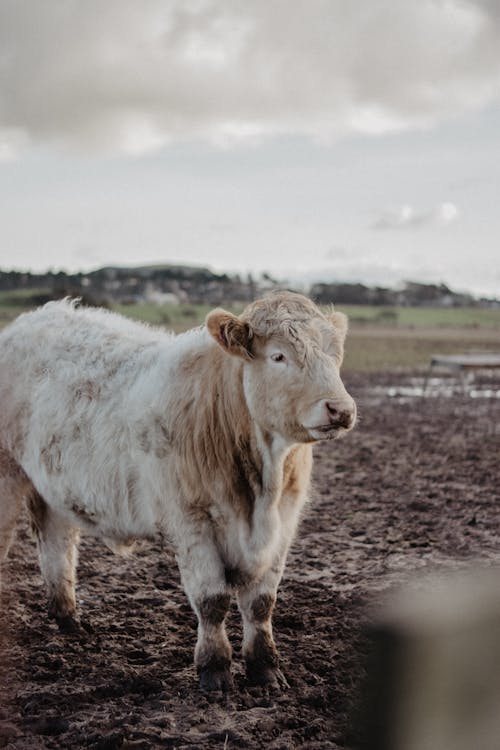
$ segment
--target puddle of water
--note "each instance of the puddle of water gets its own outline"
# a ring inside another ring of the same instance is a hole
[[[406,385],[384,386],[376,386],[371,390],[375,395],[401,399],[422,398],[447,398],[466,395],[475,399],[500,399],[500,388],[488,386],[481,387],[469,381],[453,380],[435,377],[428,379],[426,383],[424,378],[412,378]]]
[[[470,389],[469,395],[473,398],[500,398],[500,390],[495,390],[486,388],[483,390]]]

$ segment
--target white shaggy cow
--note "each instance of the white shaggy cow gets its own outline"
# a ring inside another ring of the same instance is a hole
[[[163,532],[173,543],[185,590],[199,622],[195,659],[202,689],[226,689],[230,683],[231,648],[223,625],[232,593],[236,594],[244,625],[243,652],[251,684],[274,684],[282,682],[270,619],[289,546],[308,492],[314,441],[335,438],[355,425],[356,408],[339,377],[347,319],[339,312],[322,313],[308,298],[289,292],[278,292],[249,305],[239,318],[219,308],[208,315],[205,326],[175,337],[102,310],[80,308],[67,301],[51,303],[34,312],[23,314],[0,334],[0,561],[6,556],[23,495],[27,500],[38,542],[41,570],[49,591],[49,613],[63,629],[75,628],[75,570],[80,529],[103,538],[113,549],[129,544],[132,539]]]

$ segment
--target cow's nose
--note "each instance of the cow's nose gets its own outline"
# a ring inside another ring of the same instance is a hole
[[[332,427],[348,429],[353,425],[355,418],[355,410],[354,401],[351,405],[341,404],[331,401],[327,401],[325,404],[329,421]]]

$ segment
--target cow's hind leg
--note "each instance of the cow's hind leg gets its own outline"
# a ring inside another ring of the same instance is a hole
[[[243,654],[246,664],[247,681],[251,685],[258,685],[279,688],[287,687],[287,682],[279,667],[278,655],[274,641],[272,627],[272,614],[276,599],[276,592],[281,575],[281,570],[269,571],[261,582],[241,587],[238,592],[238,604],[242,615],[243,625]]]
[[[23,471],[11,457],[0,447],[0,565],[6,559],[10,546],[16,521],[20,514],[23,495],[29,482]]]
[[[230,594],[225,579],[224,568],[214,544],[209,541],[209,532],[194,535],[189,539],[184,539],[183,552],[177,555],[178,562],[184,588],[198,619],[198,636],[195,651],[195,664],[199,677],[201,689],[205,691],[222,690],[226,691],[233,685],[230,670],[232,651],[225,628],[225,620],[230,604]]]
[[[77,622],[76,615],[75,582],[79,531],[63,517],[49,506],[37,491],[33,491],[28,498],[28,507],[31,515],[32,523],[37,539],[41,572],[48,590],[49,604],[48,613],[50,617],[55,619],[60,629],[64,632],[78,631],[80,627]]]

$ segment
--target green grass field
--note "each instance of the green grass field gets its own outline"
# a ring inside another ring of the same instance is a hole
[[[457,308],[407,307],[391,307],[344,305],[338,307],[348,315],[352,325],[374,325],[423,328],[433,327],[460,328],[484,328],[500,329],[500,309],[487,309],[471,307]]]
[[[433,354],[459,353],[474,350],[486,350],[500,352],[500,309],[458,308],[393,308],[345,305],[338,307],[349,316],[350,328],[346,345],[345,369],[353,371],[367,371],[426,368]],[[176,332],[181,332],[202,323],[211,306],[186,304],[162,306],[144,303],[131,305],[112,305],[113,310],[133,319],[165,327]],[[2,292],[0,296],[0,325],[4,325],[28,307],[25,292]],[[230,308],[237,313],[241,311],[241,307]]]
[[[365,371],[425,368],[429,366],[431,356],[435,354],[449,354],[483,350],[500,352],[500,309],[460,308],[432,308],[410,307],[390,308],[367,306],[346,306],[340,308],[349,316],[350,330],[347,342],[344,366],[346,370]]]
[[[362,327],[352,324],[346,343],[346,352],[343,369],[354,371],[378,371],[411,370],[428,368],[432,354],[457,354],[476,351],[492,351],[500,354],[500,329],[486,328],[471,329],[467,328],[408,328]]]

